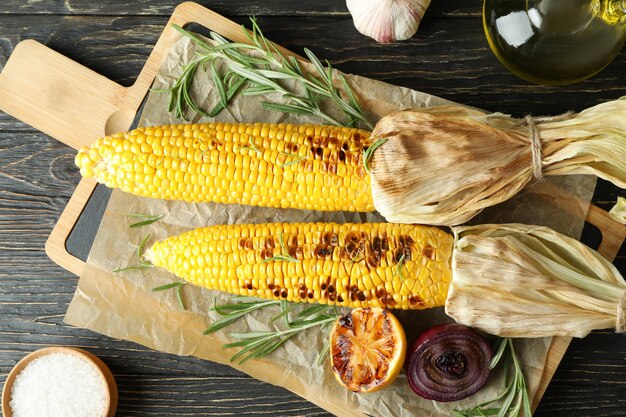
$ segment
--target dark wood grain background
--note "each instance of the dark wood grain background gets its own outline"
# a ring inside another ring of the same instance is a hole
[[[326,412],[284,390],[257,381],[227,367],[188,357],[179,357],[151,351],[140,346],[64,325],[62,319],[75,289],[77,278],[54,264],[44,254],[44,243],[80,178],[73,161],[75,151],[3,113],[0,117],[0,385],[14,364],[28,352],[47,345],[73,345],[85,348],[100,356],[112,369],[120,389],[119,416],[327,416]],[[477,0],[434,0],[417,35],[407,42],[381,46],[355,31],[343,0],[292,1],[284,0],[220,0],[200,3],[240,23],[246,23],[248,15],[256,15],[269,38],[298,53],[306,46],[342,70],[427,92],[466,104],[516,115],[551,115],[584,108],[626,94],[626,50],[599,76],[578,85],[556,88],[531,85],[507,73],[489,51],[481,26],[481,3]],[[177,1],[115,0],[98,2],[83,0],[4,0],[0,6],[0,68],[4,65],[17,43],[28,38],[37,40],[123,85],[129,85],[135,79]],[[535,416],[541,417],[626,416],[626,338],[606,330],[573,342]],[[593,202],[608,210],[623,191],[600,180]],[[623,247],[616,264],[622,273],[626,272],[626,252]]]

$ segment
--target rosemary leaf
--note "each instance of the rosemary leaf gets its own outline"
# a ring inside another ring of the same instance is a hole
[[[257,73],[258,70],[253,70],[245,68],[239,65],[228,63],[228,68],[233,72],[245,78],[258,84],[272,89],[279,92],[286,92],[286,90],[275,82],[270,80]]]
[[[388,139],[378,139],[370,146],[363,152],[363,164],[365,169],[368,174],[370,174],[370,170],[369,165],[375,151],[377,149],[388,141]]]
[[[329,354],[330,350],[330,337],[327,337],[323,347],[321,351],[319,352],[317,361],[318,367],[322,365],[325,359]]]
[[[151,264],[137,264],[139,265],[135,265],[122,268],[117,268],[112,271],[114,273],[129,271],[133,271],[149,269],[150,268],[154,266]]]
[[[271,336],[272,336],[276,333],[272,331],[250,331],[252,332],[240,333],[231,333],[230,336],[234,338],[243,339],[252,339],[265,338]]]
[[[215,311],[223,317],[220,319],[213,322],[203,333],[206,335],[221,329],[233,323],[247,314],[266,307],[279,304],[279,301],[273,300],[261,300],[251,297],[233,297],[232,299],[237,300],[234,302],[230,302],[221,306],[217,305],[215,299],[213,301],[213,306],[211,310]]]
[[[143,257],[144,250],[148,240],[151,238],[151,234],[148,234],[140,243],[137,249],[136,256],[140,259],[142,263],[148,264],[152,265],[150,263],[145,261]]]
[[[220,104],[225,108],[228,104],[228,100],[225,86],[223,81],[218,72],[214,60],[211,66],[211,72],[213,80],[218,92],[220,99]]]
[[[402,272],[402,268],[404,264],[405,260],[405,256],[403,253],[402,255],[397,263],[396,269],[393,274],[393,276],[398,275],[401,281],[404,281],[404,276]]]
[[[319,60],[308,48],[304,48],[304,51],[308,58],[315,68],[317,72],[324,81],[332,86],[332,76],[329,80],[326,70]]]
[[[242,93],[244,96],[248,96],[265,95],[273,92],[273,90],[265,86],[261,86],[255,85],[257,86],[252,86],[243,91]]]
[[[289,323],[288,315],[294,310],[299,307],[299,305],[295,303],[289,303],[292,305],[288,305],[284,307],[283,308],[281,304],[281,312],[271,318],[269,324],[273,323],[277,320],[283,317],[286,319],[286,323]],[[281,303],[282,305],[282,300]]]
[[[261,102],[261,106],[268,109],[278,111],[285,112],[283,113],[298,114],[305,115],[310,113],[309,109],[303,106],[294,105],[290,104],[286,104],[267,102]]]
[[[181,309],[182,310],[186,310],[186,308],[182,295],[182,291],[183,285],[180,285],[176,290],[176,295],[179,306]]]
[[[296,263],[300,262],[299,260],[290,256],[282,255],[276,255],[270,258],[267,258],[261,261],[261,263],[265,263],[273,261],[279,261],[292,262]]]
[[[321,312],[325,311],[329,309],[329,306],[320,304],[315,304],[313,305],[308,307],[304,309],[297,314],[297,318],[302,319],[306,319],[304,318],[310,317]]]
[[[177,282],[169,283],[164,285],[152,288],[151,291],[155,292],[162,291],[173,288],[180,287],[186,283],[185,281],[179,281]]]
[[[240,362],[240,364],[251,358],[261,358],[268,355],[282,345],[288,340],[296,335],[296,333],[292,333],[277,339],[271,340],[267,343],[261,348],[255,350],[253,354],[248,357],[243,361]]]
[[[163,216],[164,215],[155,215],[155,216],[136,214],[129,214],[128,217],[135,217],[142,218],[143,216],[144,220],[137,222],[133,223],[128,227],[133,228],[134,228],[152,224],[160,220]]]
[[[490,369],[494,369],[497,365],[501,359],[508,345],[507,338],[502,338],[504,339],[501,339],[495,354],[492,359],[490,363]]]

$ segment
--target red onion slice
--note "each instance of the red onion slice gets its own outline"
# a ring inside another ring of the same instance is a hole
[[[479,334],[470,328],[457,324],[444,324],[432,328],[421,334],[411,347],[406,365],[406,373],[409,384],[415,393],[426,399],[442,402],[456,401],[471,396],[481,388],[487,380],[490,372],[490,364],[493,354],[489,343]]]

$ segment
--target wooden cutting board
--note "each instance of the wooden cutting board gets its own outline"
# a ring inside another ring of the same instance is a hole
[[[32,40],[27,40],[18,44],[0,75],[0,109],[75,149],[88,145],[97,139],[111,133],[128,130],[136,116],[169,48],[181,36],[172,28],[172,24],[183,26],[190,23],[198,24],[236,42],[248,42],[241,30],[241,26],[192,1],[180,5],[175,9],[133,86],[124,87]],[[96,181],[82,178],[46,243],[46,252],[51,259],[76,275],[81,275],[85,263],[67,250],[68,238],[79,220],[96,188]],[[626,227],[610,218],[606,212],[591,205],[586,221],[597,227],[603,236],[598,251],[609,260],[613,260],[626,236]],[[537,406],[569,344],[570,338],[558,337],[553,339],[538,392],[533,401],[533,409]],[[279,47],[286,54],[294,54]]]

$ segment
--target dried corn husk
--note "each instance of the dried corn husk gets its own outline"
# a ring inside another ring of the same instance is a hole
[[[509,199],[531,181],[536,173],[533,166],[532,143],[532,131],[527,123],[501,114],[490,114],[456,105],[402,111],[386,116],[378,122],[372,134],[373,139],[389,139],[374,152],[370,165],[373,198],[376,208],[389,222],[453,225],[465,222],[485,208]],[[626,189],[626,97],[598,105],[571,116],[551,119],[536,119],[532,122],[540,139],[541,154],[537,160],[540,175],[594,174]]]
[[[455,246],[452,263],[453,279],[446,303],[446,313],[460,323],[474,327],[495,335],[517,337],[537,337],[561,335],[583,337],[595,329],[615,328],[620,332],[624,332],[624,301],[626,297],[626,283],[616,268],[598,253],[579,242],[545,227],[510,224],[506,225],[484,225],[453,228],[455,235]]]
[[[621,223],[626,225],[626,198],[619,196],[617,202],[613,208],[609,212],[612,218]]]

